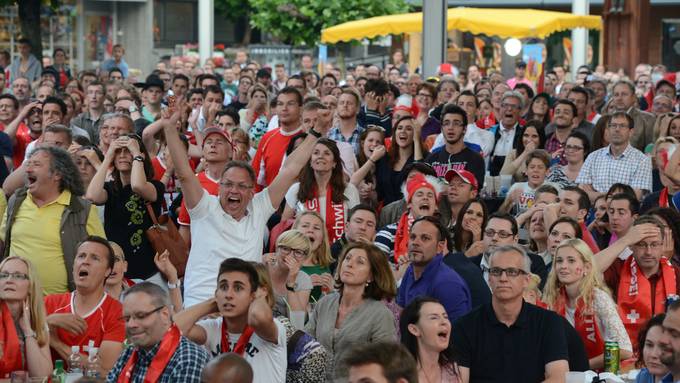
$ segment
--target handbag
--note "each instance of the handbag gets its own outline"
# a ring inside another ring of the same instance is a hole
[[[152,220],[153,224],[150,228],[146,230],[146,235],[156,253],[161,254],[167,250],[169,254],[169,260],[175,267],[180,278],[184,276],[189,253],[188,247],[186,243],[180,235],[175,225],[168,215],[164,214],[157,218],[150,203],[146,203],[147,211]]]

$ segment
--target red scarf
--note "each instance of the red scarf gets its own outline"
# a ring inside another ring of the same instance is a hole
[[[667,187],[664,187],[661,191],[659,197],[659,207],[664,208],[668,208],[669,206],[669,192]]]
[[[0,313],[1,319],[0,326],[0,340],[3,346],[2,350],[3,354],[0,360],[0,376],[5,378],[9,376],[11,372],[24,370],[23,361],[20,344],[13,318],[6,302],[0,302]]]
[[[341,238],[344,231],[345,220],[344,215],[344,202],[334,203],[332,199],[332,191],[329,184],[326,191],[326,227],[329,238],[329,243],[332,243]],[[306,209],[308,210],[320,212],[320,204],[317,190],[315,190],[315,197],[305,202]]]
[[[654,315],[665,311],[665,301],[668,296],[676,294],[676,278],[675,271],[668,260],[663,256],[660,261],[661,281],[656,283],[655,291],[651,292],[651,284],[641,271],[632,255],[623,264],[617,295],[617,300],[620,316],[628,332],[630,339],[637,339],[637,334],[642,324]],[[655,299],[652,307],[652,299]]]
[[[395,236],[394,243],[394,260],[395,264],[398,264],[398,261],[401,256],[407,255],[408,249],[408,243],[410,231],[410,228],[415,219],[408,211],[403,213],[401,217],[398,222],[397,229]]]
[[[589,359],[593,358],[602,354],[604,350],[604,342],[600,331],[592,308],[587,311],[581,298],[577,303],[574,314],[574,327],[579,334],[584,344]],[[565,288],[563,286],[560,290],[560,295],[555,306],[555,311],[566,318],[566,303],[568,299]]]
[[[233,352],[243,356],[246,346],[250,340],[255,330],[250,326],[246,325],[233,350],[230,349],[229,345],[227,323],[226,325],[226,320],[222,317],[221,334],[221,343],[220,345],[222,354],[223,353]]]
[[[158,351],[151,361],[143,380],[144,383],[152,383],[157,382],[174,354],[180,343],[181,335],[179,328],[173,324],[164,336],[160,343]],[[121,372],[117,381],[119,383],[128,383],[132,381],[132,373],[138,358],[138,351],[134,350]]]

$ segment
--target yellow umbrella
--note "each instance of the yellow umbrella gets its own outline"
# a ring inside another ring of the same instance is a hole
[[[447,10],[447,30],[457,30],[506,38],[522,38],[535,37],[542,38],[554,32],[580,27],[591,29],[602,29],[602,22],[600,16],[581,16],[563,12],[548,11],[529,9],[502,9],[456,7]],[[422,12],[383,16],[376,17],[344,23],[322,30],[321,42],[326,43],[334,43],[391,34],[422,32]]]

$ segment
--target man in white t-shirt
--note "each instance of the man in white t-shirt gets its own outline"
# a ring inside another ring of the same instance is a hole
[[[186,270],[184,296],[185,308],[209,298],[216,287],[214,276],[214,267],[226,258],[234,257],[250,261],[261,262],[266,223],[284,198],[285,194],[309,159],[313,148],[318,138],[324,135],[330,126],[331,116],[329,112],[320,113],[314,128],[309,130],[307,137],[288,158],[276,177],[268,187],[259,193],[254,192],[256,178],[255,173],[250,165],[244,162],[234,161],[228,162],[220,176],[220,187],[217,196],[212,196],[205,191],[189,165],[188,156],[175,127],[175,122],[179,117],[180,105],[170,119],[164,121],[164,131],[171,156],[176,168],[176,174],[182,186],[183,198],[191,219],[191,249]]]
[[[284,383],[286,379],[287,355],[286,334],[284,325],[272,316],[273,297],[269,297],[266,289],[258,284],[259,278],[255,267],[249,262],[236,258],[230,258],[221,263],[217,280],[218,287],[215,291],[214,297],[178,313],[174,317],[175,322],[185,336],[196,343],[205,347],[213,357],[228,352],[233,352],[242,356],[251,366],[254,372],[253,383]],[[200,319],[212,314],[220,314],[218,318]]]

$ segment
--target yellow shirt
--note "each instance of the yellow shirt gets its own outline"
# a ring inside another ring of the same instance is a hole
[[[18,255],[30,260],[33,264],[40,280],[44,294],[64,293],[68,291],[67,272],[73,272],[70,270],[66,270],[61,242],[60,231],[61,218],[65,208],[70,204],[71,195],[70,191],[66,190],[61,193],[57,199],[41,207],[36,206],[29,192],[26,198],[19,208],[15,218],[11,233],[10,255]],[[86,230],[88,234],[105,237],[103,226],[98,216],[96,208],[91,208],[88,215]],[[0,239],[4,240],[7,218],[5,213],[0,228]]]

